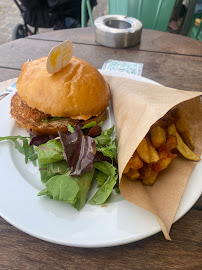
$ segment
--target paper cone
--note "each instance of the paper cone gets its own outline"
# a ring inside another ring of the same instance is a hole
[[[122,174],[126,165],[141,141],[155,122],[162,117],[172,108],[178,104],[183,107],[183,111],[185,111],[185,118],[188,122],[195,144],[195,154],[201,154],[202,150],[202,142],[201,138],[202,126],[202,106],[200,103],[200,92],[183,91],[162,86],[155,85],[118,77],[104,76],[106,80],[109,84],[111,89],[116,128],[118,143],[118,160],[120,183],[120,190],[123,196],[130,202],[147,210],[156,215],[166,239],[170,239],[169,232],[182,196],[184,192],[187,182],[191,172],[197,163],[185,159],[181,157],[175,158],[168,167],[168,168],[161,172],[153,186],[146,186],[142,185],[141,181],[132,181]]]

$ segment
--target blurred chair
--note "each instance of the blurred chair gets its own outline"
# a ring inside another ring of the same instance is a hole
[[[111,14],[125,15],[129,17],[133,17],[139,19],[143,24],[143,28],[152,29],[163,31],[166,31],[171,15],[175,2],[175,0],[118,0],[108,0],[108,13]],[[88,8],[89,17],[92,18],[92,12],[89,4],[89,0],[82,0],[82,16],[83,20],[82,27],[87,27],[86,14]],[[94,26],[93,19],[91,21],[91,25]]]
[[[93,26],[94,28],[94,21],[92,15],[92,10],[90,0],[82,0],[81,7],[81,27],[86,27],[87,25],[87,17],[88,19],[87,12],[88,12],[92,28]]]
[[[132,17],[136,18],[142,22],[143,24],[143,28],[150,29],[158,30],[162,31],[166,31],[172,12],[175,2],[175,0],[139,0],[127,0],[123,1],[119,0],[108,0],[109,15],[110,14],[114,14],[127,15],[128,17]]]

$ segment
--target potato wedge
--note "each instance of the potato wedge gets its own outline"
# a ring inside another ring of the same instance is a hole
[[[176,137],[172,135],[168,135],[166,142],[162,145],[161,144],[161,148],[160,146],[158,150],[160,152],[169,152],[174,149],[177,148],[177,139]]]
[[[149,185],[152,186],[154,183],[158,175],[158,172],[156,172],[152,170],[149,178],[147,178],[143,180],[142,179],[142,183],[145,185]]]
[[[177,150],[186,158],[190,160],[197,161],[201,160],[199,159],[201,158],[197,156],[183,141],[176,129],[176,128],[175,124],[173,124],[168,127],[168,134],[171,135],[176,136],[177,142]]]
[[[187,124],[183,116],[182,110],[179,108],[174,108],[176,109],[172,110],[172,116],[174,117],[175,121],[176,128],[185,144],[193,151],[194,149],[194,143],[192,138]]]
[[[142,161],[136,152],[135,152],[132,157],[129,161],[128,163],[129,167],[133,169],[133,170],[137,170],[141,168],[142,166],[143,168],[143,163]]]
[[[152,170],[156,172],[159,172],[167,168],[168,164],[169,165],[173,158],[174,158],[178,155],[167,152],[161,152],[160,155],[160,160],[156,163],[152,164]]]
[[[151,130],[151,140],[152,144],[155,148],[159,148],[160,146],[166,142],[166,134],[165,130],[161,127],[159,126],[157,126]]]
[[[154,163],[158,161],[160,159],[158,154],[156,150],[153,146],[151,142],[147,136],[146,139],[149,149],[150,153],[150,163]]]
[[[137,150],[137,152],[139,156],[144,162],[149,163],[151,162],[150,148],[149,148],[146,138],[143,138],[143,139],[138,146],[136,152]]]
[[[143,167],[140,169],[139,170],[140,175],[140,179],[143,179],[141,180],[149,178],[151,174],[151,164],[144,163]]]
[[[135,180],[139,178],[140,176],[140,172],[139,174],[138,170],[136,170],[130,169],[128,173],[125,175],[131,180]]]
[[[130,169],[129,162],[128,162],[123,172],[125,175]]]

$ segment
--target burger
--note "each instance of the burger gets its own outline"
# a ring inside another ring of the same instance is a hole
[[[102,76],[97,69],[85,61],[76,57],[72,57],[71,61],[67,65],[57,72],[53,74],[49,74],[46,69],[47,57],[43,57],[36,60],[24,63],[21,68],[21,72],[16,85],[17,91],[11,100],[11,114],[19,126],[24,128],[28,131],[32,130],[36,134],[53,135],[57,135],[59,129],[60,130],[66,133],[68,124],[75,126],[80,123],[85,124],[92,121],[101,122],[105,117],[106,107],[109,105],[110,93],[109,87]]]

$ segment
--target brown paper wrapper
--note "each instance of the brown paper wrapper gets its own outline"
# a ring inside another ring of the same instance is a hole
[[[201,155],[202,149],[202,106],[200,102],[200,92],[184,91],[166,87],[141,82],[119,77],[104,76],[106,80],[109,84],[111,89],[116,128],[118,143],[118,160],[120,183],[120,190],[122,194],[128,201],[153,213],[157,218],[164,234],[166,239],[170,240],[169,232],[190,175],[197,163],[185,159],[179,156],[172,161],[168,168],[161,172],[153,186],[145,186],[139,181],[132,181],[122,174],[126,165],[141,141],[155,122],[166,114],[170,109],[179,104],[183,109],[185,118],[189,124],[190,131],[195,143],[195,148],[194,152]]]

